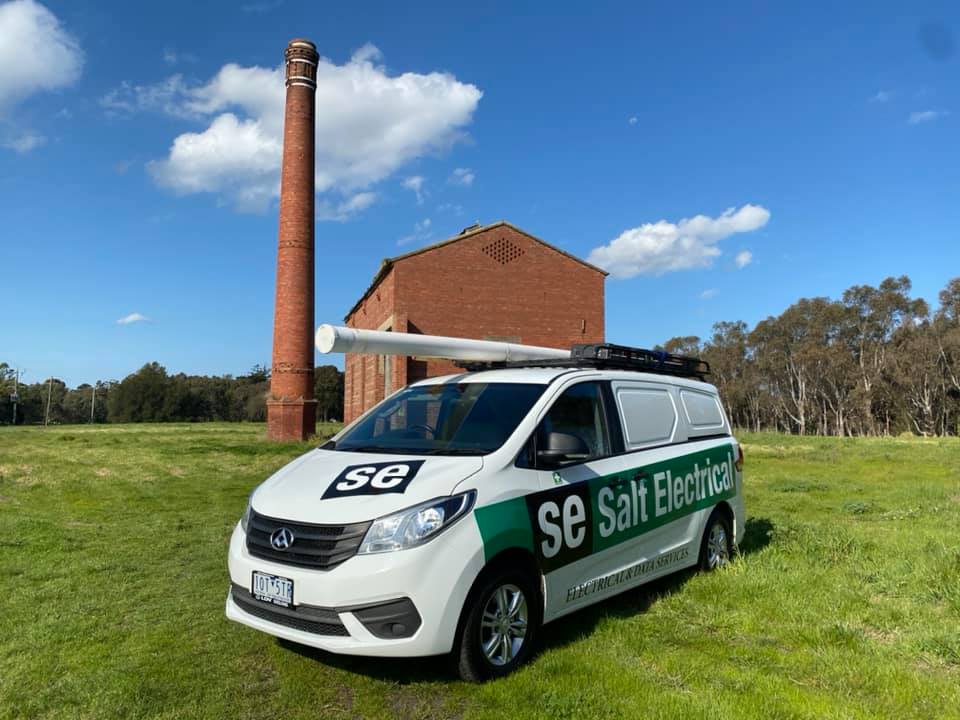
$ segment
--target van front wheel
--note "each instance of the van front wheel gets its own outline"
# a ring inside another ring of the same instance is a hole
[[[461,627],[456,650],[460,677],[469,681],[480,681],[507,675],[529,658],[540,626],[542,613],[536,587],[528,577],[515,571],[504,569],[492,573],[468,599],[467,614]]]

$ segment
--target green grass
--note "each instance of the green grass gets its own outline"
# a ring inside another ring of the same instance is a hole
[[[725,571],[709,575],[679,574],[580,612],[544,629],[542,651],[529,666],[501,681],[476,686],[458,682],[447,659],[389,661],[340,657],[293,646],[224,620],[226,542],[253,486],[310,445],[267,443],[262,425],[205,424],[0,429],[0,718],[353,718],[357,717],[574,718],[960,718],[960,440],[830,439],[745,434],[748,526],[742,557]]]

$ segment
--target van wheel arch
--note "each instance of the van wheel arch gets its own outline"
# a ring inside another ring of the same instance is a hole
[[[731,543],[736,547],[734,540],[737,531],[735,514],[730,504],[725,499],[716,505],[713,510],[722,513],[726,520],[731,533]]]
[[[542,606],[544,599],[544,574],[532,552],[524,548],[514,547],[501,551],[487,562],[474,580],[464,602],[458,627],[464,621],[464,610],[469,604],[484,581],[488,576],[505,568],[522,571],[528,575],[538,588],[538,600]]]
[[[530,626],[527,631],[527,644],[521,648],[522,658],[519,654],[515,661],[522,663],[533,654],[539,629],[543,619],[544,602],[543,573],[533,554],[528,550],[521,548],[508,548],[489,560],[475,578],[461,608],[451,657],[457,663],[461,679],[472,681],[480,681],[497,677],[512,671],[515,663],[509,668],[489,668],[477,660],[477,651],[473,637],[478,628],[478,608],[485,602],[491,586],[505,581],[515,583],[508,586],[515,590],[526,585],[529,589],[523,591],[528,597]]]
[[[708,572],[728,563],[733,559],[736,547],[733,541],[733,525],[735,516],[730,507],[726,503],[722,502],[713,506],[702,531],[697,562],[697,566],[701,571]]]

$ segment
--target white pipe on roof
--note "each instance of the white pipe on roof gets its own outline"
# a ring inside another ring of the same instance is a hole
[[[504,342],[381,331],[366,330],[323,324],[318,327],[315,338],[317,350],[322,353],[340,352],[413,356],[477,362],[528,361],[570,358],[570,351],[566,350]]]

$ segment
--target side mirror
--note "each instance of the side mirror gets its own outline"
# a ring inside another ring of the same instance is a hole
[[[537,460],[544,466],[553,467],[565,463],[589,459],[590,451],[585,441],[578,435],[556,432],[549,432],[545,439],[545,447],[537,450]]]

